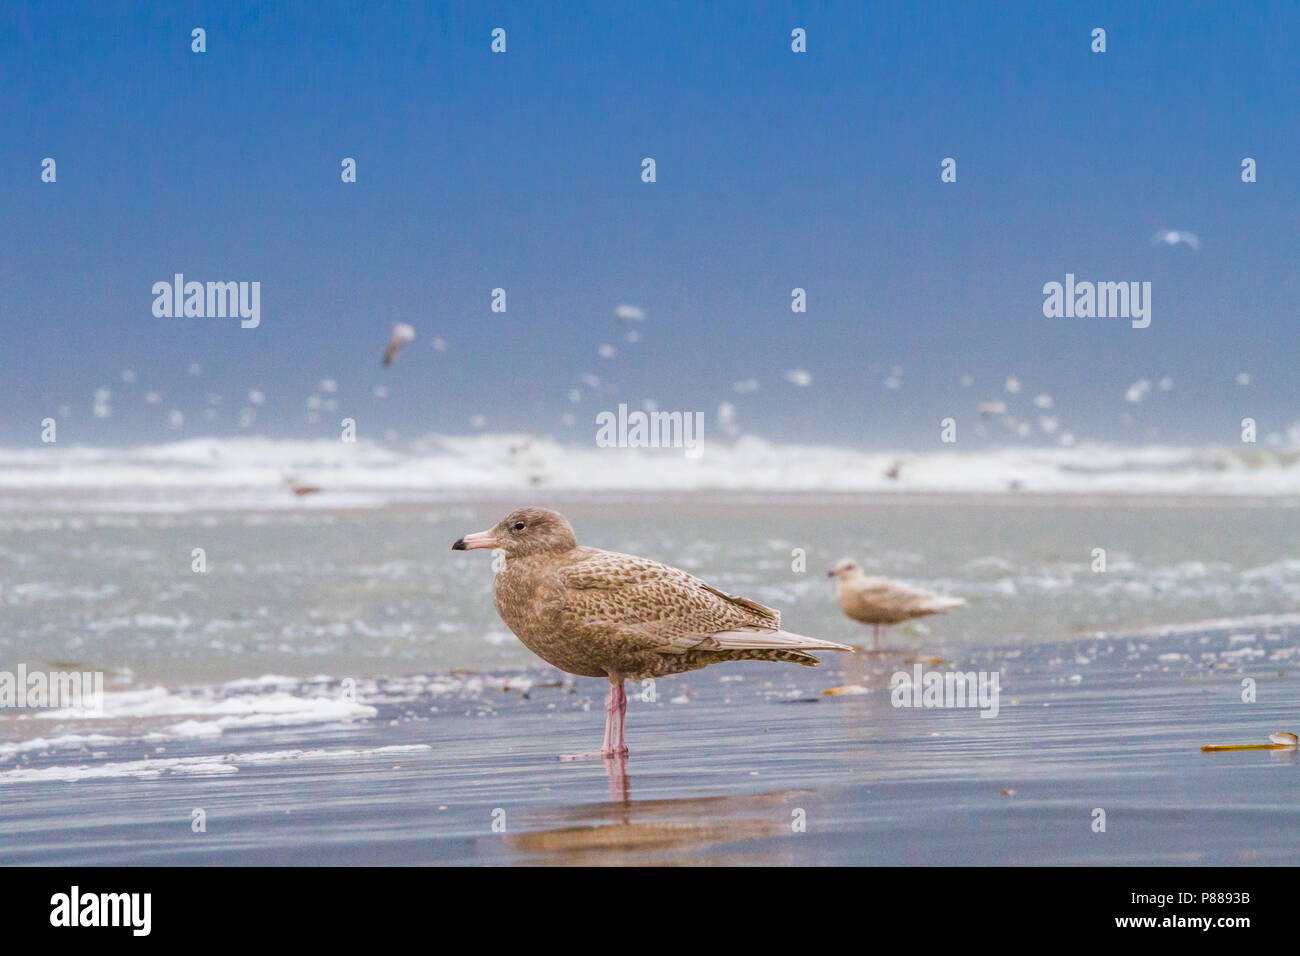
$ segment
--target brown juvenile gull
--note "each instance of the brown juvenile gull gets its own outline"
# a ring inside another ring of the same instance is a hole
[[[855,621],[873,625],[873,647],[878,650],[885,626],[936,613],[943,613],[952,608],[966,604],[964,599],[943,596],[920,588],[914,588],[894,580],[867,576],[853,559],[844,558],[827,575],[836,579],[835,592],[844,614]]]
[[[492,529],[468,535],[453,543],[453,550],[500,549],[506,557],[492,585],[497,609],[504,622],[531,651],[552,665],[575,675],[608,678],[605,737],[599,756],[610,757],[627,752],[623,734],[627,701],[623,680],[654,678],[700,669],[712,663],[737,660],[782,661],[816,666],[813,650],[852,650],[849,646],[781,631],[779,612],[742,597],[726,594],[684,571],[641,557],[578,546],[571,525],[560,513],[531,506],[514,511]]]

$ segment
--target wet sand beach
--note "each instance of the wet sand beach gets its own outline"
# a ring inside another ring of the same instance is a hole
[[[8,661],[106,671],[103,714],[33,711],[0,717],[0,861],[22,864],[1026,864],[1298,864],[1300,857],[1296,751],[1201,754],[1203,743],[1265,743],[1271,731],[1297,729],[1300,564],[1288,557],[1300,511],[1235,502],[890,501],[793,495],[775,511],[743,496],[702,501],[614,495],[564,503],[586,541],[665,559],[725,588],[783,608],[786,627],[864,645],[871,631],[842,616],[823,572],[847,552],[886,572],[969,600],[949,615],[891,629],[887,651],[826,656],[818,669],[763,662],[730,663],[629,688],[628,760],[560,762],[559,754],[588,749],[600,732],[606,681],[573,678],[540,664],[505,631],[491,607],[489,562],[454,561],[450,541],[502,512],[496,499],[351,508],[159,512],[81,507],[2,514]],[[979,707],[893,707],[891,675],[922,670],[999,676],[997,716],[981,717]],[[1108,545],[1108,571],[1093,572],[1091,548]],[[194,574],[189,553],[205,545],[210,570]],[[1254,680],[1255,702],[1243,703],[1243,679]]]
[[[600,726],[603,681],[568,682],[551,669],[361,681],[355,691],[362,716],[294,725],[230,726],[219,733],[155,742],[159,729],[176,718],[118,717],[92,725],[104,739],[74,740],[93,728],[66,721],[47,745],[10,751],[0,763],[0,857],[10,863],[65,864],[822,864],[1293,864],[1300,862],[1300,819],[1293,798],[1299,767],[1296,751],[1201,754],[1205,742],[1265,742],[1268,732],[1294,726],[1296,627],[1265,626],[964,651],[938,646],[922,666],[999,672],[1002,694],[996,718],[981,718],[979,709],[908,709],[891,706],[890,674],[913,668],[911,652],[888,652],[814,670],[741,663],[657,682],[654,701],[633,687],[628,759],[560,762],[558,753],[580,748]],[[226,688],[172,693],[203,700],[203,710],[240,697],[269,700],[267,686],[243,682]],[[275,692],[301,699],[337,700],[337,682],[277,683]],[[1241,703],[1241,675],[1257,675],[1259,701]],[[1105,810],[1105,832],[1094,831],[1097,809]],[[205,831],[194,832],[194,810],[202,810]]]

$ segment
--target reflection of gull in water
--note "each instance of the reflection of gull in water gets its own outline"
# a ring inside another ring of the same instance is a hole
[[[659,861],[666,853],[709,850],[742,841],[791,836],[789,806],[807,801],[808,793],[796,791],[714,797],[632,801],[623,759],[613,758],[604,762],[610,785],[610,804],[589,804],[530,812],[523,820],[524,831],[506,834],[505,841],[511,850],[526,857],[536,856],[546,862],[579,865]]]
[[[1170,246],[1184,244],[1195,250],[1200,248],[1200,241],[1198,236],[1191,232],[1176,230],[1161,230],[1154,235],[1152,240],[1153,244],[1163,243]]]
[[[626,804],[630,802],[630,782],[626,772],[627,753],[618,753],[612,760],[603,761],[608,780],[610,798],[612,802]]]
[[[779,612],[742,597],[724,593],[688,573],[645,558],[578,546],[570,522],[557,512],[531,507],[515,510],[494,527],[456,540],[453,550],[500,549],[507,559],[495,575],[493,590],[499,616],[530,650],[552,665],[575,675],[608,678],[605,736],[599,755],[608,758],[626,752],[623,731],[627,702],[624,680],[656,678],[700,669],[715,662],[755,660],[817,665],[813,650],[850,650],[848,646],[782,631]]]
[[[390,339],[383,355],[382,364],[386,367],[390,366],[401,349],[414,340],[416,336],[415,330],[411,325],[403,323],[395,323],[392,328]]]

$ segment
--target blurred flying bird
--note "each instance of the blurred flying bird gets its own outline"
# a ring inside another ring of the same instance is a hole
[[[1191,232],[1175,230],[1163,230],[1156,233],[1152,240],[1153,244],[1163,243],[1170,246],[1184,244],[1195,250],[1200,248],[1200,241],[1197,235]]]
[[[411,325],[403,323],[395,323],[392,328],[389,342],[383,356],[382,363],[384,367],[389,367],[401,349],[414,340],[416,336],[415,330]]]
[[[1150,382],[1146,379],[1141,379],[1128,387],[1125,394],[1126,401],[1133,403],[1141,402],[1150,388]]]
[[[630,322],[635,321],[642,321],[646,318],[646,314],[644,310],[638,307],[624,304],[621,304],[614,309],[616,317],[621,325],[626,325]]]

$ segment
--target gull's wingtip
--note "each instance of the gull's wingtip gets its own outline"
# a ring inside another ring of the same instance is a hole
[[[828,650],[854,652],[854,648],[850,645],[840,643],[793,633],[781,629],[778,634],[791,640],[791,644],[801,650]]]

